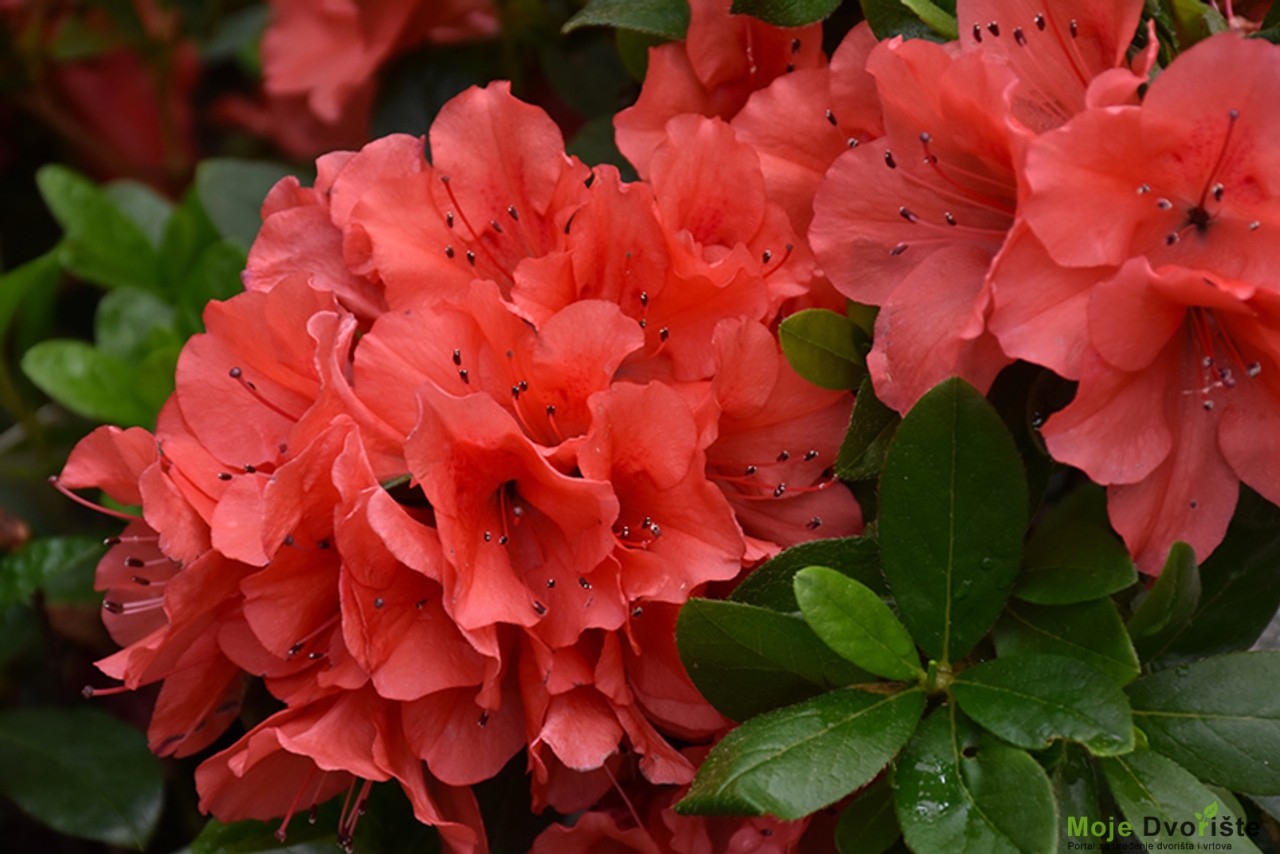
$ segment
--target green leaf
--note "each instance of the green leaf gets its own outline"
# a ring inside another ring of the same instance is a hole
[[[1249,648],[1258,640],[1280,606],[1280,537],[1271,532],[1264,534],[1240,525],[1239,511],[1223,542],[1199,568],[1202,590],[1198,605],[1187,621],[1163,634],[1159,643],[1150,645],[1149,653],[1154,663],[1162,667]]]
[[[786,317],[779,326],[779,337],[783,351],[794,370],[808,381],[825,389],[840,390],[855,389],[866,375],[864,355],[869,348],[869,343],[863,330],[846,317],[828,309],[805,309]]]
[[[914,643],[910,635],[888,606],[870,588],[831,569],[816,566],[804,569],[796,574],[794,582],[795,595],[808,624],[824,643],[848,661],[869,672],[889,679],[900,680],[916,679],[924,675]]]
[[[953,7],[950,12],[927,0],[901,0],[902,4],[907,7],[936,33],[949,40],[956,40],[959,36],[956,16]]]
[[[261,225],[260,208],[269,190],[282,178],[293,173],[289,167],[276,163],[228,158],[215,158],[202,161],[197,167],[195,183],[200,200],[208,215],[222,236],[247,251],[254,241]]]
[[[686,797],[675,806],[679,814],[740,815],[773,815],[786,820],[796,819],[823,808],[871,781],[909,739],[924,709],[925,697],[921,690],[913,689],[889,696],[839,688],[813,699],[756,717],[727,734],[704,761]]]
[[[74,340],[47,340],[34,345],[22,356],[21,365],[26,375],[44,392],[69,409],[87,418],[129,426],[151,424],[155,415],[135,394],[133,371],[127,363],[82,341]]]
[[[1025,601],[1045,605],[1078,603],[1102,598],[1125,589],[1137,582],[1137,570],[1122,541],[1105,527],[1085,522],[1065,522],[1061,524],[1041,526],[1029,539],[1025,551],[1023,568],[1012,595]]]
[[[1217,797],[1184,768],[1153,750],[1139,750],[1124,756],[1102,758],[1099,762],[1113,797],[1140,840],[1151,850],[1161,847],[1170,850],[1187,850],[1184,846],[1194,846],[1189,850],[1211,850],[1200,843],[1231,844],[1230,851],[1255,852],[1259,850],[1244,836],[1233,836],[1226,843],[1214,835],[1199,836],[1200,823],[1195,818],[1195,814],[1218,802]],[[1214,821],[1215,826],[1225,821],[1235,825],[1238,816],[1225,805],[1220,803]],[[1191,834],[1183,834],[1183,823],[1190,823]]]
[[[680,656],[691,679],[706,699],[726,716],[739,720],[813,696],[836,686],[872,681],[870,675],[854,667],[827,648],[802,619],[746,604],[691,598],[680,611],[676,629]]]
[[[915,852],[977,852],[985,854],[1040,854],[1056,848],[1057,818],[1051,785],[1044,771],[1030,755],[983,732],[951,706],[941,706],[927,717],[894,765],[892,773],[896,811],[907,845]]]
[[[685,38],[689,23],[689,7],[685,0],[590,0],[587,5],[564,24],[561,31],[566,34],[582,27],[591,26],[602,26],[633,30],[676,40]]]
[[[204,309],[210,301],[229,299],[243,290],[240,274],[246,264],[245,251],[231,241],[221,240],[206,247],[191,269],[183,289],[179,292],[177,307],[178,327],[182,336],[188,337],[204,329],[202,319]]]
[[[800,610],[794,591],[794,576],[801,569],[813,565],[830,567],[870,588],[880,596],[888,596],[888,590],[882,575],[879,547],[874,537],[864,536],[810,541],[785,550],[755,570],[735,588],[729,600],[760,606],[785,613],[794,613]]]
[[[919,400],[900,425],[890,447],[880,486],[879,539],[886,577],[902,617],[915,640],[931,657],[946,663],[964,657],[998,618],[1017,574],[1027,516],[1027,487],[1018,451],[997,413],[972,386],[956,378],[939,384]]]
[[[159,256],[160,271],[165,293],[180,302],[188,286],[188,273],[208,246],[219,240],[218,231],[206,213],[193,186],[188,189],[167,223],[160,243]]]
[[[1203,780],[1235,790],[1261,795],[1280,795],[1280,691],[1280,652],[1251,652],[1226,655],[1180,666],[1142,678],[1127,688],[1137,724],[1145,733],[1151,748],[1173,759]]]
[[[1186,626],[1199,604],[1201,593],[1201,582],[1194,552],[1187,543],[1177,542],[1171,548],[1163,571],[1139,606],[1135,610],[1126,626],[1139,654],[1145,660],[1149,659],[1153,652],[1163,647],[1169,638],[1177,634]]]
[[[145,235],[153,247],[159,248],[168,222],[174,211],[173,204],[147,185],[131,180],[118,180],[104,185],[103,192]]]
[[[750,15],[775,26],[791,28],[804,26],[821,21],[831,14],[840,4],[840,0],[734,0],[730,13]]]
[[[865,789],[842,811],[835,828],[835,842],[839,854],[883,854],[901,835],[894,810],[892,789],[887,778],[882,778]]]
[[[60,275],[60,269],[56,250],[38,257],[14,269],[0,275],[0,340],[7,338],[7,333],[17,311],[29,294],[40,291],[51,293],[56,289]]]
[[[168,303],[149,292],[130,287],[123,287],[106,294],[99,303],[95,315],[95,336],[98,350],[128,363],[137,363],[147,356],[152,350],[167,343],[176,343],[176,336],[173,330],[174,310]]]
[[[1074,605],[1057,607],[1011,602],[993,631],[998,656],[1042,654],[1063,655],[1079,660],[1106,674],[1118,685],[1124,686],[1140,674],[1139,661],[1117,610],[1111,600],[1103,599]]]
[[[257,821],[243,821],[225,824],[211,818],[190,846],[190,854],[258,854],[262,852],[277,852],[281,854],[332,854],[337,847],[336,830],[337,812],[331,809],[324,809],[320,813],[314,826],[304,821],[290,822],[286,839],[283,843],[275,836],[274,821],[271,825]]]
[[[636,177],[634,170],[617,148],[612,120],[612,116],[601,116],[587,121],[566,147],[566,153],[577,157],[589,165],[611,164],[619,168],[624,180],[634,181]]]
[[[0,609],[0,667],[4,666],[26,650],[29,646],[41,633],[41,628],[38,623],[33,609],[21,603],[15,603]],[[0,687],[5,685],[4,677],[0,677]]]
[[[26,602],[33,593],[51,580],[63,574],[86,566],[94,567],[106,551],[101,538],[79,535],[66,535],[32,540],[19,550],[0,559],[0,611],[17,602]]]
[[[104,191],[88,179],[63,166],[47,164],[37,172],[37,181],[43,198],[65,233],[58,251],[61,264],[75,275],[87,281],[106,287],[130,285],[155,290],[158,285],[158,268],[156,251],[143,229],[129,218]]]
[[[142,850],[154,831],[161,809],[163,786],[161,764],[149,751],[141,732],[98,710],[45,708],[0,711],[0,790],[28,814],[61,833]]]
[[[1087,752],[1081,745],[1066,742],[1061,757],[1050,769],[1050,779],[1059,813],[1059,852],[1071,851],[1070,843],[1100,842],[1091,832],[1093,823],[1102,820],[1099,799],[1099,788],[1096,772]],[[1085,818],[1086,834],[1070,835],[1067,820],[1072,817]]]
[[[902,0],[861,0],[861,6],[866,20],[877,38],[883,40],[900,34],[906,38],[923,38],[935,41],[943,41],[956,38],[956,35],[946,35],[936,30],[927,23]],[[940,3],[939,7],[954,14],[954,2]]]
[[[1047,747],[1054,739],[1067,739],[1084,744],[1095,755],[1113,755],[1131,752],[1134,747],[1133,723],[1128,702],[1122,690],[1109,676],[1076,659],[1053,655],[1027,655],[1003,657],[981,663],[954,676],[950,692],[968,717],[1013,745],[1033,750]]]
[[[897,413],[886,406],[875,396],[870,377],[863,378],[856,395],[855,404],[848,429],[839,450],[836,465],[836,474],[842,479],[855,481],[879,478],[891,440],[901,420]]]

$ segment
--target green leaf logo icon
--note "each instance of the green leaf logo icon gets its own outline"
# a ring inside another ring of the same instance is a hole
[[[1198,834],[1203,837],[1206,828],[1211,824],[1212,818],[1216,816],[1218,807],[1216,800],[1206,807],[1203,814],[1196,812],[1195,815],[1199,823]]]

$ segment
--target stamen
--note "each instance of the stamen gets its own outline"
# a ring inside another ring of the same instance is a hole
[[[287,420],[294,422],[298,421],[298,417],[269,400],[259,391],[255,385],[243,376],[243,371],[238,365],[229,369],[229,376],[236,381],[261,403]]]
[[[109,516],[130,522],[137,521],[138,517],[95,504],[81,497],[62,485],[57,475],[49,477],[48,482],[56,489],[64,495],[79,504],[88,508]]]
[[[827,109],[825,113],[826,118],[829,123],[833,126],[837,126],[838,124],[837,120],[833,113],[831,109]]]

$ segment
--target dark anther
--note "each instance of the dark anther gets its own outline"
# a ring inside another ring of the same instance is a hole
[[[237,366],[238,367],[232,367],[229,371],[229,376],[234,379],[238,379],[242,376],[242,372],[241,368]]]
[[[481,713],[479,717],[477,722],[478,726],[482,728],[486,726],[490,717],[490,713],[486,710]]]
[[[892,249],[890,254],[895,257],[899,256],[905,252],[908,248],[908,243],[899,243]]]
[[[555,579],[551,578],[546,581],[546,588],[550,589],[554,588],[556,583]]]
[[[786,483],[779,483],[775,489],[773,494],[775,498],[780,498],[785,493],[786,489]]]
[[[468,263],[474,267],[476,262],[476,257],[474,252],[468,249],[466,256]]]
[[[949,226],[954,226],[957,224],[954,216],[948,211],[944,213],[945,220]]]
[[[454,224],[454,216],[453,212],[446,212],[446,225],[450,228],[452,228]]]
[[[584,577],[580,577],[578,580],[579,585],[585,590],[591,590],[592,586],[590,582]]]
[[[136,575],[132,575],[130,579],[132,583],[142,586],[150,586],[152,582],[148,579],[144,577]]]
[[[447,245],[444,250],[446,255],[449,259],[453,259],[455,256],[455,251],[453,245]]]
[[[784,449],[777,457],[776,460],[778,462],[783,462],[787,461],[790,457],[789,451]]]
[[[771,250],[764,250],[762,254],[762,263],[768,264],[771,259],[772,255]]]
[[[1026,38],[1021,28],[1014,28],[1013,33],[1015,40],[1019,46],[1025,47],[1027,43]]]
[[[499,536],[498,544],[505,546],[509,541],[508,537],[505,535]]]
[[[1078,25],[1076,19],[1071,19],[1069,23],[1069,31],[1072,38],[1076,38],[1078,35]]]
[[[836,126],[838,123],[833,113],[830,109],[827,109],[825,114],[827,120],[831,125]]]
[[[293,535],[286,535],[283,541],[283,545],[287,547],[293,546],[295,542]]]
[[[500,223],[496,220],[491,220],[490,224],[493,229],[496,233],[502,233],[503,229]]]
[[[330,544],[328,540],[321,540],[316,543],[316,548],[322,550],[326,550],[330,548]]]
[[[517,209],[513,204],[508,207],[508,213],[510,217],[514,220],[518,221],[519,220]]]
[[[138,558],[130,556],[125,558],[123,562],[126,567],[139,568],[145,566],[145,562]]]
[[[244,469],[245,473],[252,474],[257,472],[256,467],[250,464],[245,464]]]
[[[469,384],[469,373],[467,369],[459,369],[458,373],[460,378],[464,384]]]
[[[483,535],[484,542],[490,542],[492,538],[491,532],[485,531]]]
[[[539,616],[543,616],[547,613],[547,609],[545,605],[539,601],[535,600],[533,604],[534,609]]]
[[[792,53],[798,53],[801,48],[801,40],[798,38],[793,38],[791,45],[791,49]]]
[[[821,517],[815,516],[807,523],[806,527],[810,530],[815,530],[822,525],[822,521]]]
[[[641,606],[637,606],[632,609],[631,614],[633,617],[638,618],[643,615],[643,609]]]
[[[750,476],[756,473],[757,469],[756,465],[748,465],[745,469],[745,475]]]
[[[460,349],[454,349],[452,356],[453,363],[457,366],[460,366],[462,362],[462,357]]]
[[[221,480],[226,481],[232,479],[232,474],[225,472],[221,472],[216,476]]]
[[[639,295],[639,300],[642,307],[647,307],[649,302],[649,297],[646,291],[641,291]]]
[[[669,337],[669,327],[662,327],[659,331],[659,336],[661,341],[666,341]]]
[[[805,461],[810,461],[817,457],[819,453],[816,449],[811,449],[805,453],[804,458]]]
[[[374,604],[375,609],[380,609],[384,607],[385,603],[384,599],[382,597],[378,597],[374,599],[373,606]]]
[[[899,214],[902,218],[911,223],[915,223],[918,222],[918,216],[913,212],[904,206],[900,206],[899,210]]]
[[[987,28],[990,33],[994,36],[998,37],[1000,33],[998,22],[993,21],[988,23]]]
[[[974,38],[976,42],[981,43],[982,39],[981,27],[979,23],[975,23],[972,30]]]
[[[889,168],[896,168],[897,166],[896,162],[890,150],[886,150],[884,153],[884,161]]]
[[[1044,14],[1038,14],[1034,16],[1034,21],[1037,27],[1040,31],[1044,31],[1046,27],[1046,20]]]

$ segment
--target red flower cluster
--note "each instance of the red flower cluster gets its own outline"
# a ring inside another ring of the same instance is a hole
[[[865,61],[883,108],[884,137],[839,156],[817,194],[810,239],[821,269],[844,295],[880,307],[869,365],[879,397],[902,412],[945,376],[960,375],[983,390],[1016,357],[1044,366],[1080,384],[1074,402],[1043,426],[1049,452],[1108,487],[1111,518],[1143,572],[1158,573],[1172,542],[1185,539],[1205,557],[1223,538],[1241,479],[1272,500],[1280,500],[1280,448],[1270,438],[1280,414],[1274,297],[1276,244],[1264,236],[1280,214],[1273,142],[1280,57],[1274,46],[1221,33],[1176,58],[1138,99],[1155,61],[1155,37],[1126,65],[1143,5],[1138,1],[1048,3],[1039,11],[1010,0],[961,0],[957,6],[962,40],[948,45],[892,39],[875,46]]]
[[[679,605],[710,583],[734,580],[746,565],[813,536],[859,531],[859,507],[829,471],[853,400],[806,384],[786,364],[772,330],[784,303],[807,298],[814,269],[786,212],[769,198],[757,156],[722,120],[690,115],[674,118],[650,157],[647,183],[623,183],[613,167],[590,169],[567,155],[552,120],[498,84],[464,93],[442,109],[430,133],[430,161],[420,139],[398,135],[320,158],[313,189],[286,178],[271,191],[244,277],[247,292],[205,310],[206,333],[192,337],[179,359],[175,390],[152,433],[101,427],[77,446],[58,481],[64,489],[101,488],[117,502],[142,508],[99,567],[108,626],[125,648],[99,665],[128,688],[163,681],[148,739],[159,754],[187,755],[206,747],[236,718],[247,678],[258,677],[283,706],[197,771],[202,806],[222,819],[285,817],[344,790],[354,791],[339,831],[348,840],[370,782],[394,778],[454,850],[484,850],[484,836],[469,785],[491,777],[525,748],[537,808],[588,809],[621,778],[683,785],[695,767],[667,738],[706,741],[729,724],[692,687],[676,653],[673,628]]]

